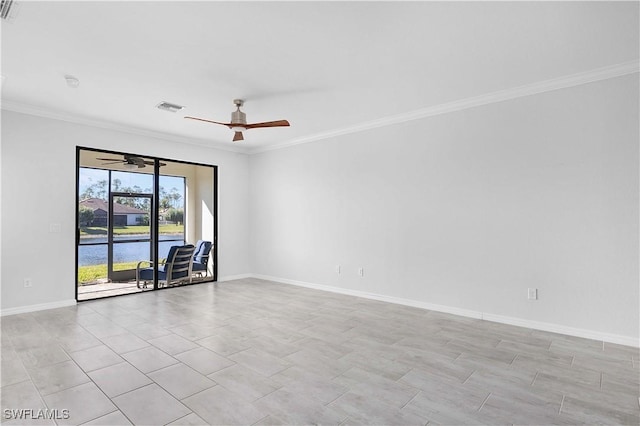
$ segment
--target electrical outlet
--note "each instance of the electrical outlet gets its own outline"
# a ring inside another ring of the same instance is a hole
[[[335,271],[337,274],[341,274],[341,267],[340,265],[336,265],[335,270]]]
[[[358,275],[361,277],[365,276],[364,275],[364,270],[362,267],[358,269]]]
[[[537,300],[538,297],[536,288],[529,288],[528,291],[528,299],[531,300]]]
[[[25,278],[24,281],[24,286],[25,288],[29,288],[32,287],[32,280],[29,278]]]
[[[50,223],[49,230],[50,233],[60,233],[61,231],[61,224],[59,223]]]

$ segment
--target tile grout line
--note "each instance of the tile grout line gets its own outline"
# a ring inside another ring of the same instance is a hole
[[[400,410],[401,410],[411,403],[422,391],[420,390],[418,390],[416,394],[399,409]]]
[[[560,406],[558,412],[558,414],[561,414],[566,395],[563,394],[563,395]]]
[[[121,355],[128,353],[136,351],[136,350],[127,352],[121,354],[114,351],[110,346],[103,342],[103,345],[110,349],[124,361],[119,364],[124,363],[129,365],[141,374],[151,381],[151,383],[146,384],[114,396],[114,398],[121,396],[133,391],[141,389],[150,385],[154,384],[166,392],[174,398],[193,413],[193,411],[180,400],[163,387],[152,378],[148,376],[148,374],[143,372],[137,367],[131,363],[125,358]],[[120,408],[102,389],[93,379],[89,374],[90,373],[86,371],[76,363],[75,359],[72,358],[68,352],[67,354],[69,357],[85,374],[98,389],[103,393],[116,408],[116,411],[120,412],[123,416],[133,424],[134,423]],[[137,349],[138,350],[149,348],[149,347],[154,348],[166,354],[170,357],[177,361],[177,363],[172,365],[182,364],[193,370],[192,368],[178,359],[174,356],[169,354],[163,350],[152,344],[148,340],[138,336],[137,337],[146,342],[149,346],[143,348]],[[213,380],[215,386],[205,389],[206,390],[219,385],[218,383]],[[155,370],[153,372],[157,371],[170,366],[166,366]],[[107,366],[102,368],[108,368],[113,366],[118,364],[112,364],[112,366]],[[179,355],[188,351],[185,351],[175,355]],[[136,335],[132,333],[127,329],[127,332]],[[192,396],[200,392],[195,392]],[[172,332],[171,332],[173,335],[178,335]],[[95,419],[102,417],[101,415]],[[96,371],[101,369],[91,370]],[[98,338],[101,342],[103,341]],[[208,378],[205,374],[204,376]],[[179,418],[174,420],[178,420]],[[201,347],[200,345],[197,346]]]
[[[484,400],[480,406],[477,410],[478,412],[482,409],[489,398],[492,394],[491,391]]]
[[[259,424],[261,422],[269,417],[269,414],[266,415],[260,419],[253,423],[252,424],[251,426]]]
[[[462,382],[463,385],[467,383],[467,381],[479,370],[475,370],[463,381],[465,382]]]
[[[347,388],[347,389],[335,398],[328,402],[323,405],[326,407],[327,407],[332,403],[343,396],[347,393],[351,391],[351,389]],[[287,385],[284,385],[280,388],[276,390],[278,390],[283,388]]]
[[[514,363],[517,358],[518,360],[519,354],[520,353],[516,353],[516,354],[512,360],[510,364],[510,365],[514,365],[512,364]]]
[[[533,385],[538,376],[539,372],[540,371],[536,371],[536,373],[530,385],[530,386],[534,386]]]
[[[48,410],[50,409],[43,396],[33,380],[31,373],[29,371],[24,364],[24,363],[16,351],[16,355],[26,373],[29,378],[29,381],[36,391],[40,400],[46,409]],[[61,350],[68,356],[68,355],[64,349],[60,346]],[[54,424],[58,424],[56,420],[54,418],[53,420]],[[14,350],[15,352],[15,348],[13,348]]]
[[[86,375],[90,382],[88,382],[75,386],[59,391],[60,392],[79,386],[81,386],[87,383],[92,383],[109,401],[116,409],[109,413],[96,417],[92,419],[88,420],[89,421],[95,420],[99,418],[113,413],[117,411],[121,413],[131,424],[134,424],[120,409],[113,401],[103,390],[100,386],[97,385],[91,376],[89,376],[88,372],[83,369],[70,354],[62,348],[62,349],[76,366]],[[125,363],[128,361],[123,359]],[[93,371],[97,371],[97,369]]]

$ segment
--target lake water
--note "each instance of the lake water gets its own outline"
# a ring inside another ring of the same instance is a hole
[[[107,243],[107,237],[92,237],[90,238],[82,238],[78,251],[78,262],[79,266],[103,264],[107,264],[107,245],[82,245],[92,243]],[[135,262],[142,260],[150,260],[150,242],[131,242],[125,243],[114,244],[114,263]],[[174,239],[180,237],[175,235],[159,235],[159,257],[165,259],[172,245],[183,245],[184,241],[180,240],[176,241],[165,241],[168,239]],[[144,238],[144,236],[120,236],[114,237],[114,241],[127,241],[127,240]]]

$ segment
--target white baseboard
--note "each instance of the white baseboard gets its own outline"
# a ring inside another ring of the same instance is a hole
[[[12,308],[5,308],[0,311],[0,316],[5,316],[18,314],[38,311],[65,307],[74,306],[77,304],[76,300],[65,300],[61,301],[40,304],[30,305]]]
[[[254,278],[309,288],[359,297],[430,310],[494,322],[551,332],[590,339],[634,347],[640,347],[640,339],[635,337],[619,335],[571,327],[557,324],[528,320],[520,318],[504,316],[459,308],[406,299],[361,291],[330,286],[258,274],[249,274]]]
[[[251,274],[246,273],[248,274],[243,274],[235,275],[220,277],[218,278],[217,282],[222,282],[235,280],[248,278],[252,278],[254,276]]]
[[[577,328],[561,325],[512,317],[503,316],[494,314],[484,313],[483,318],[484,320],[545,331],[567,335],[617,344],[634,347],[640,347],[640,339],[632,337]]]

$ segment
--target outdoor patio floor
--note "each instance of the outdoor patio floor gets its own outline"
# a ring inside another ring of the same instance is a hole
[[[78,300],[82,301],[111,296],[141,292],[146,290],[138,289],[135,281],[130,282],[114,283],[105,283],[85,285],[78,286]]]
[[[78,285],[78,301],[84,301],[113,296],[136,293],[139,293],[152,290],[153,284],[148,284],[149,288],[143,289],[139,289],[135,281],[131,281],[127,282],[103,282],[95,284]],[[193,279],[192,283],[204,282],[212,280],[211,275],[207,277]]]

